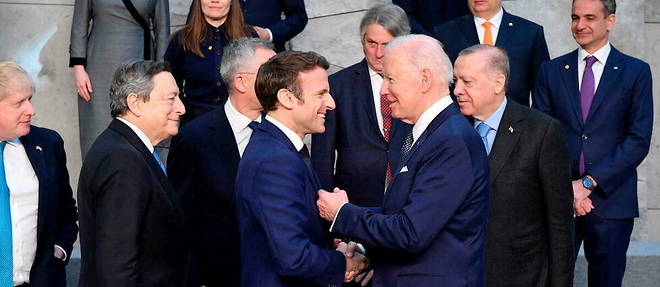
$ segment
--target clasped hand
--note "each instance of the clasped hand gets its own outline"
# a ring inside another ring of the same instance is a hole
[[[358,248],[356,243],[352,241],[348,243],[342,242],[338,239],[335,239],[336,250],[341,252],[345,256],[346,262],[346,268],[344,281],[349,282],[353,280],[356,276],[364,271],[369,265],[369,259],[361,253],[357,252]],[[363,287],[368,282],[370,278],[365,278],[365,276],[360,276],[363,281]]]

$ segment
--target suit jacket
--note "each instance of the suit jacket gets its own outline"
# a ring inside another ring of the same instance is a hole
[[[596,191],[589,195],[596,209],[591,212],[605,218],[631,218],[639,216],[637,200],[637,168],[649,151],[653,122],[653,102],[651,70],[648,64],[638,59],[623,54],[613,47],[606,63],[587,118],[584,123],[582,119],[577,69],[577,50],[552,60],[543,64],[539,76],[539,80],[534,90],[534,107],[552,116],[564,124],[567,134],[573,179],[580,178],[578,162],[580,153],[584,152],[586,172],[594,177],[598,184]]]
[[[58,133],[52,130],[31,126],[30,133],[20,138],[39,183],[39,189],[37,219],[37,242],[35,258],[30,271],[30,285],[37,287],[66,287],[66,278],[65,267],[72,253],[73,245],[77,237],[78,228],[76,224],[77,218],[77,212],[69,181],[69,177],[66,165],[66,157],[62,139]],[[54,257],[54,244],[61,247],[67,252],[67,260],[63,261]]]
[[[304,0],[243,0],[241,4],[246,23],[252,25],[270,29],[271,30],[276,51],[280,52],[284,50],[284,44],[298,34],[303,31],[307,23],[308,19],[305,9]],[[280,18],[283,13],[285,15],[285,19]]]
[[[410,131],[411,126],[393,118],[389,144],[386,142],[378,126],[376,113],[381,111],[375,109],[370,77],[366,60],[333,74],[329,79],[332,95],[336,103],[337,109],[327,112],[325,121],[326,131],[322,134],[313,134],[312,139],[312,165],[319,176],[323,187],[327,190],[331,190],[336,186],[346,190],[353,203],[362,206],[381,206],[384,193],[387,161],[391,163],[392,170],[398,166],[403,142]],[[337,161],[335,170],[335,150],[337,154]]]
[[[286,135],[268,120],[264,120],[260,126],[253,134],[240,162],[236,182],[237,209],[241,240],[242,287],[315,286],[342,286],[345,269],[345,259],[340,252],[330,249],[332,245],[330,238],[326,236],[326,227],[322,225],[316,203],[320,182],[312,170],[304,161]]]
[[[537,111],[518,104],[513,101],[508,101],[503,115],[489,156],[491,192],[486,242],[487,286],[572,286],[574,259],[572,191],[569,167],[569,158],[566,140],[561,123]]]
[[[451,104],[435,118],[417,140],[407,155],[402,158],[401,164],[385,196],[381,213],[349,203],[343,206],[337,216],[332,230],[341,235],[355,237],[365,243],[375,269],[373,287],[416,286],[484,286],[484,247],[489,192],[488,173],[488,164],[484,147],[480,138],[459,111],[455,104]]]
[[[392,2],[402,8],[407,13],[412,31],[411,33],[432,35],[434,27],[438,26],[448,21],[466,14],[470,13],[467,1],[459,0],[435,0],[431,1],[427,0],[393,0]]]
[[[509,58],[510,72],[506,94],[510,98],[523,105],[529,106],[530,91],[534,85],[540,66],[543,62],[549,60],[548,48],[544,36],[543,27],[530,21],[508,13],[504,12],[495,45],[506,50]],[[460,51],[471,46],[479,44],[479,40],[472,13],[453,20],[435,28],[434,33],[436,38],[443,44],[444,48],[452,63],[456,60]]]
[[[190,286],[240,286],[240,244],[235,205],[234,185],[240,156],[234,135],[223,106],[221,104],[218,108],[183,126],[178,135],[172,139],[168,161],[168,175],[177,195],[181,198],[186,215],[187,227],[195,271]]]
[[[183,286],[186,267],[186,254],[183,211],[165,175],[151,153],[135,133],[125,124],[115,119],[97,139],[84,160],[78,186],[78,195],[80,214],[81,265],[79,286]]]

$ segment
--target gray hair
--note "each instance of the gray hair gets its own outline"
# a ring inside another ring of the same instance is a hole
[[[604,11],[605,16],[608,16],[616,13],[616,1],[614,0],[600,0],[604,7],[603,11]],[[575,1],[576,0],[571,1],[574,3]]]
[[[495,70],[496,72],[505,76],[505,82],[504,89],[506,90],[508,86],[509,80],[510,70],[510,66],[508,57],[507,53],[503,48],[495,46],[481,44],[477,44],[467,48],[461,51],[458,55],[458,57],[477,53],[482,52],[488,55],[488,67]]]
[[[222,78],[230,92],[233,88],[233,79],[237,73],[239,73],[241,69],[252,64],[257,49],[267,49],[272,50],[274,46],[272,43],[256,38],[249,38],[245,37],[232,41],[224,48],[220,71]]]
[[[16,63],[11,61],[0,61],[0,99],[2,99],[8,91],[26,86],[30,87],[34,94],[35,88],[31,77],[26,70]]]
[[[127,98],[132,93],[137,94],[144,103],[150,100],[150,94],[153,89],[153,77],[161,72],[171,72],[169,65],[165,62],[140,61],[124,64],[117,68],[114,74],[109,93],[111,102],[110,105],[112,118],[123,115],[128,111]]]
[[[386,51],[390,51],[398,46],[410,46],[411,51],[407,55],[409,61],[419,69],[428,69],[439,75],[446,84],[449,85],[453,82],[453,69],[452,64],[446,53],[444,52],[442,44],[435,39],[425,35],[411,34],[413,35],[400,36],[390,41],[386,47]]]
[[[371,24],[378,24],[384,28],[394,37],[410,34],[411,30],[407,16],[404,10],[395,4],[387,3],[383,3],[375,6],[369,9],[363,17],[360,24],[360,31],[361,39],[364,39],[367,27]]]

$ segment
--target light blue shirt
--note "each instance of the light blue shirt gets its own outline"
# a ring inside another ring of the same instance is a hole
[[[488,141],[488,145],[487,151],[491,151],[496,136],[497,130],[501,121],[507,102],[506,96],[496,111],[488,118],[483,122],[487,125],[491,127],[491,129],[488,133],[486,137]],[[475,119],[474,126],[475,129],[482,122]]]

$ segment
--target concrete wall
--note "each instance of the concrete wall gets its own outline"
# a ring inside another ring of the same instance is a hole
[[[0,0],[0,59],[10,59],[18,62],[29,70],[38,86],[34,101],[38,114],[34,120],[35,124],[58,130],[65,140],[72,186],[77,182],[81,158],[79,148],[76,95],[73,88],[72,73],[68,66],[68,51],[69,33],[74,0]],[[365,10],[375,4],[390,1],[382,0],[305,0],[310,19],[307,28],[291,42],[291,47],[298,50],[314,50],[327,57],[333,63],[332,72],[357,62],[363,57],[359,41],[358,28],[359,21]],[[617,24],[612,34],[611,41],[619,50],[649,62],[655,75],[660,74],[660,20],[660,0],[618,0]],[[544,26],[552,58],[576,49],[576,45],[570,34],[570,12],[571,0],[505,0],[504,6],[510,12],[536,22]],[[637,240],[660,241],[660,178],[660,146],[655,132],[650,153],[640,168],[639,192],[641,217],[636,223],[633,238]],[[177,29],[185,22],[190,0],[170,0],[172,28]],[[653,95],[658,95],[660,91],[656,83]],[[655,110],[660,111],[660,105],[656,100]]]

